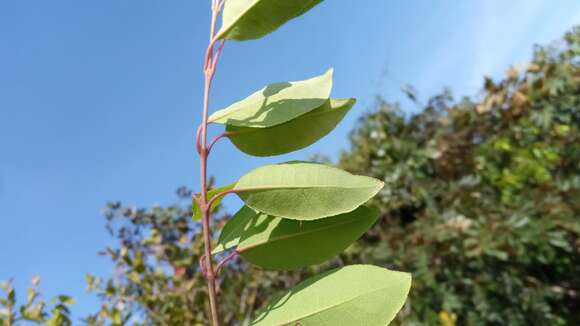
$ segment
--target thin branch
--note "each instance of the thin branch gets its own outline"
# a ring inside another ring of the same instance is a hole
[[[212,245],[210,222],[211,216],[208,208],[207,195],[207,163],[208,159],[207,132],[209,105],[209,100],[212,82],[219,57],[214,57],[214,46],[216,41],[215,32],[217,19],[219,12],[219,8],[217,0],[212,0],[212,6],[210,32],[209,39],[210,41],[205,54],[204,65],[204,88],[203,105],[202,122],[196,133],[196,145],[200,159],[200,193],[199,206],[202,213],[202,225],[204,245],[204,252],[200,264],[207,282],[212,324],[214,326],[220,326],[218,300],[216,288],[216,276],[213,265],[213,260],[211,255]]]
[[[221,40],[215,53],[215,55],[212,64],[212,70],[215,72],[217,64],[217,62],[218,62],[224,46],[225,44],[225,40]]]
[[[206,52],[204,60],[204,72],[208,72],[214,64],[213,63],[213,54],[214,46],[217,41],[218,40],[212,37],[208,46],[206,50]]]
[[[196,145],[196,150],[198,154],[201,154],[201,125],[199,125],[196,131],[195,143]]]
[[[206,275],[205,270],[206,270],[204,261],[205,259],[205,255],[201,255],[199,259],[199,262],[200,270],[204,277],[206,277]]]
[[[226,132],[225,132],[213,138],[209,145],[208,144],[207,151],[210,152],[215,144],[221,139],[230,135]]]
[[[228,194],[240,192],[236,189],[230,189],[225,191],[224,191],[217,194],[211,198],[207,204],[207,207],[208,211],[210,210],[212,206],[219,198],[224,196]]]
[[[239,253],[235,250],[234,251],[224,258],[219,262],[216,268],[216,274],[219,274],[220,270],[230,261],[237,257]]]

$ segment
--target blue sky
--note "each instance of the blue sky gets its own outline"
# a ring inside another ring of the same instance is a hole
[[[110,275],[111,266],[95,253],[110,242],[99,210],[108,199],[141,206],[173,203],[178,185],[198,185],[198,164],[193,148],[193,135],[200,113],[202,98],[201,58],[207,41],[209,0],[112,0],[90,1],[66,0],[9,0],[0,2],[0,280],[14,277],[21,294],[33,275],[42,275],[42,290],[48,295],[64,292],[76,296],[75,317],[97,310],[96,300],[85,292],[84,273]],[[217,176],[218,183],[230,182],[256,166],[292,159],[305,159],[315,152],[335,156],[347,143],[347,135],[359,115],[371,106],[378,93],[390,100],[402,100],[400,85],[414,84],[423,100],[449,85],[457,96],[477,94],[484,75],[500,78],[511,63],[525,63],[530,57],[533,44],[544,44],[559,38],[571,25],[580,23],[580,2],[576,0],[499,0],[457,1],[453,0],[367,1],[327,0],[304,16],[259,41],[226,44],[217,75],[211,105],[213,111],[240,99],[270,82],[303,79],[323,73],[328,67],[335,67],[334,97],[358,97],[358,105],[332,134],[308,149],[270,159],[253,158],[234,151],[228,141],[218,144],[210,161],[210,173]],[[238,202],[229,199],[228,204],[233,210]],[[408,110],[417,110],[406,102]]]

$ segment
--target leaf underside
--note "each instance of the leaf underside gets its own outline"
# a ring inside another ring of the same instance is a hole
[[[255,39],[262,37],[272,32],[288,21],[303,14],[323,0],[226,0],[223,13],[222,25],[217,34],[218,39],[224,39],[241,41]]]
[[[303,326],[363,325],[368,326],[384,326],[389,324],[394,318],[403,305],[410,289],[411,281],[410,274],[388,270],[380,267],[368,265],[351,265],[320,274],[300,283],[283,296],[272,302],[259,312],[252,325],[262,326],[269,325],[293,325],[298,322]]]
[[[255,128],[241,127],[230,125],[226,125],[226,131],[230,140],[238,149],[247,154],[255,156],[270,156],[284,154],[307,147],[320,139],[334,129],[356,102],[354,99],[332,99],[327,101],[321,106],[310,112],[282,124],[267,128]]]
[[[240,178],[234,189],[246,205],[258,211],[271,215],[289,219],[304,220],[313,220],[350,212],[366,202],[382,189],[384,183],[376,179],[364,176],[357,176],[334,167],[316,163],[296,162],[288,162],[280,164],[263,166],[252,171]]]
[[[321,263],[337,255],[355,241],[373,225],[378,217],[378,211],[364,206],[359,207],[355,211],[315,221],[298,221],[275,217],[253,211],[245,206],[241,214],[237,214],[228,222],[235,225],[230,227],[224,227],[224,231],[218,240],[219,248],[227,249],[235,247],[245,260],[264,268],[279,270],[288,270]],[[228,230],[236,230],[229,233]]]

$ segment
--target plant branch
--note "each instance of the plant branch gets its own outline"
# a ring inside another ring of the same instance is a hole
[[[195,140],[196,150],[198,154],[201,154],[201,129],[202,125],[200,124],[197,129],[196,132],[196,136]]]
[[[226,132],[225,132],[213,138],[208,147],[208,152],[211,152],[212,149],[215,144],[221,139],[229,136],[230,135]]]
[[[234,193],[238,193],[240,191],[236,189],[230,189],[225,191],[224,191],[217,194],[208,201],[207,206],[208,210],[211,210],[212,205],[216,202],[215,201],[224,196],[228,194]]]
[[[200,266],[207,281],[211,318],[213,326],[220,326],[219,310],[216,286],[216,273],[213,266],[210,222],[211,219],[207,195],[207,160],[209,153],[209,149],[207,143],[207,132],[209,105],[209,99],[213,77],[214,77],[220,52],[223,47],[223,41],[220,45],[216,53],[214,55],[215,35],[215,31],[217,19],[220,9],[220,4],[217,0],[212,0],[211,12],[210,41],[206,51],[204,62],[204,92],[202,122],[196,133],[196,148],[199,154],[200,160],[200,192],[199,205],[202,215],[202,224],[204,244],[204,254],[200,260]]]
[[[199,259],[199,264],[201,273],[206,277],[205,272],[205,265],[204,261],[205,259],[205,255],[201,255]]]
[[[215,73],[217,66],[217,62],[218,62],[222,52],[223,48],[225,44],[225,40],[221,40],[216,51],[214,55],[214,58],[212,62],[212,69]]]
[[[219,274],[220,270],[230,261],[237,257],[239,253],[235,250],[234,251],[224,258],[219,262],[216,268],[216,274]]]

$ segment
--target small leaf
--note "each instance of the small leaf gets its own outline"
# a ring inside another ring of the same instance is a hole
[[[357,176],[334,167],[316,163],[298,162],[290,162],[280,164],[263,166],[248,173],[239,180],[234,189],[239,197],[251,208],[270,215],[299,220],[313,220],[352,211],[367,201],[382,189],[384,183],[374,178],[363,176]]]
[[[122,325],[123,323],[123,319],[120,311],[116,309],[114,309],[111,318],[114,324],[117,325]]]
[[[288,293],[266,306],[253,321],[251,325],[292,325],[299,324],[303,326],[319,325],[352,325],[381,326],[388,325],[394,318],[405,302],[411,283],[411,274],[392,271],[380,267],[368,265],[352,265],[329,271],[306,280],[291,289]]]
[[[9,305],[14,305],[16,300],[16,296],[15,291],[13,288],[10,288],[7,295],[7,299],[9,303]]]
[[[227,191],[231,189],[235,186],[235,182],[222,187],[212,189],[207,192],[207,197],[208,201],[212,199],[213,197],[222,192]],[[192,203],[192,211],[193,209],[192,216],[193,220],[198,221],[201,219],[201,211],[199,207],[199,206],[195,200],[193,200]],[[224,197],[222,196],[216,200],[212,206],[211,210],[213,210],[217,207],[218,207]],[[196,195],[196,197],[199,201],[199,195]]]
[[[267,128],[253,128],[233,126],[228,125],[226,129],[228,137],[237,148],[247,154],[257,156],[267,156],[278,155],[294,151],[309,146],[333,130],[338,123],[353,106],[356,101],[353,99],[331,99],[318,108],[294,119],[282,124]]]
[[[323,0],[294,0],[290,1],[286,0],[226,0],[223,13],[222,25],[216,36],[216,38],[242,41],[243,40],[256,39],[264,36],[272,32],[288,21],[303,14]]]
[[[59,294],[58,299],[62,304],[68,305],[72,305],[76,303],[75,302],[74,298],[71,297],[66,295],[60,295]]]
[[[352,212],[314,221],[296,221],[268,215],[256,212],[244,206],[241,210],[242,214],[236,214],[228,223],[233,223],[235,227],[224,228],[225,234],[220,235],[218,248],[230,248],[237,245],[236,249],[244,259],[256,265],[266,268],[278,270],[288,270],[321,263],[333,257],[341,252],[368,230],[378,218],[378,210],[362,206]]]
[[[309,79],[301,81],[286,82],[270,84],[246,98],[212,114],[209,118],[207,122],[224,124],[242,127],[261,128],[266,128],[284,123],[313,110],[323,105],[329,98],[332,86],[333,69],[329,69],[325,74]]]

